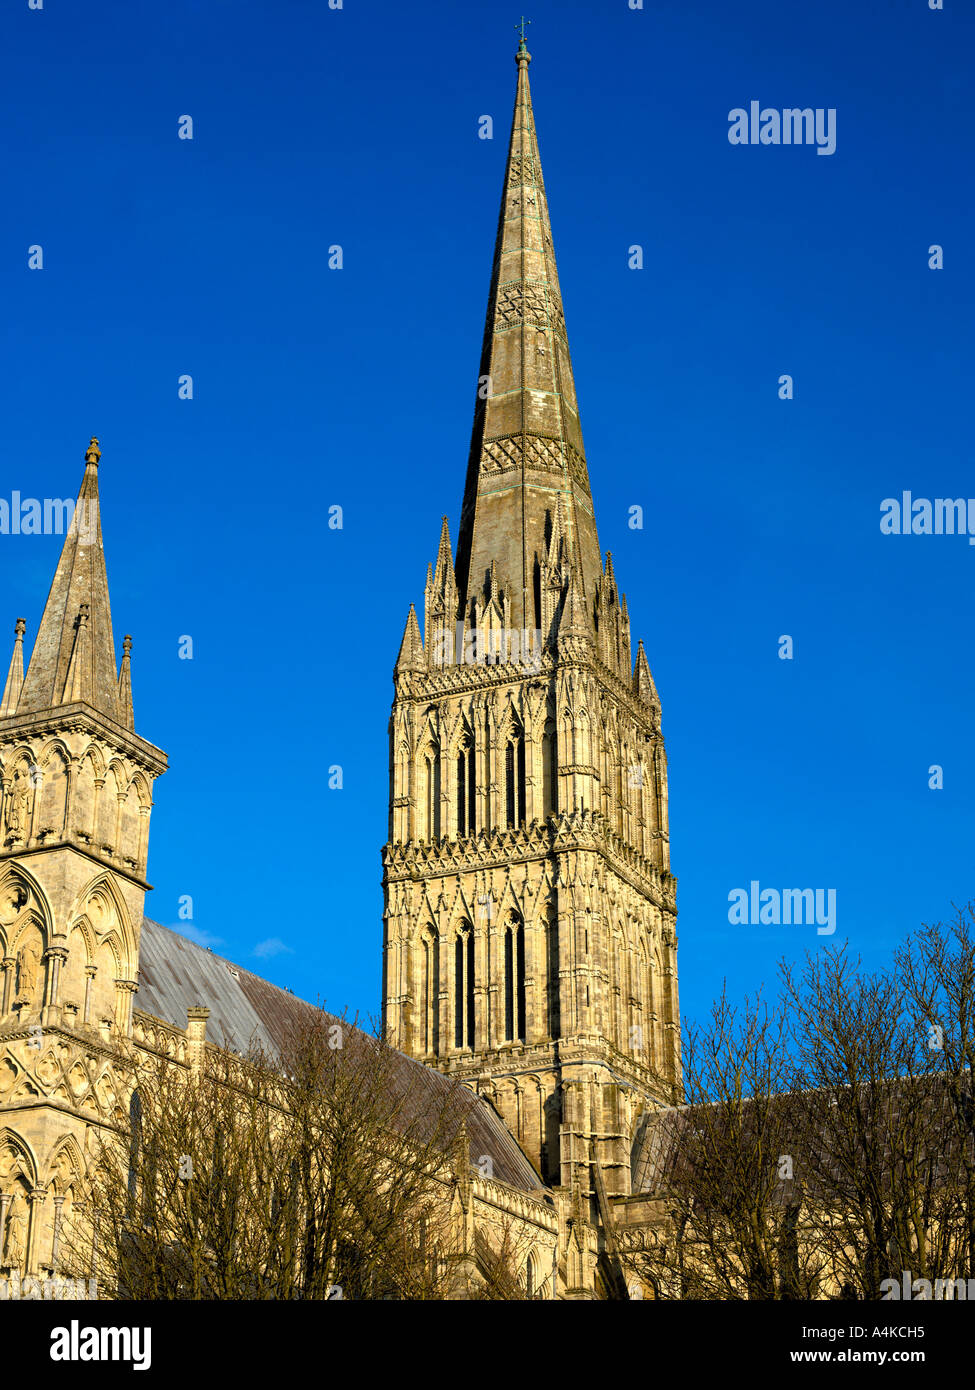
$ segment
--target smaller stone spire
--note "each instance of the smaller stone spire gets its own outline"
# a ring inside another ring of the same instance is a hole
[[[632,647],[630,623],[627,604],[626,595],[620,594],[620,621],[619,625],[620,637],[620,648],[621,674],[625,679],[626,674],[632,670]]]
[[[18,716],[52,710],[65,701],[83,702],[114,721],[118,719],[118,681],[101,524],[98,478],[101,453],[97,437],[92,437],[85,453],[85,468],[76,504],[39,625],[18,705]],[[86,615],[83,623],[79,620],[82,607]]]
[[[119,712],[120,722],[131,731],[135,730],[131,675],[131,657],[132,639],[130,635],[126,635],[123,639],[123,653],[119,676]]]
[[[26,631],[26,624],[23,618],[16,619],[14,646],[0,708],[0,717],[10,716],[16,713],[17,705],[23,685],[24,675],[23,638]]]
[[[445,514],[442,518],[442,525],[436,567],[433,579],[434,587],[443,594],[448,586],[455,587],[455,578],[450,539],[448,518]]]
[[[642,639],[638,643],[638,649],[633,677],[634,690],[639,699],[659,710],[660,704],[656,688],[651,674]]]
[[[397,674],[402,671],[425,671],[425,664],[422,639],[414,605],[411,604],[398,657],[394,669]]]
[[[561,507],[553,520],[545,558],[545,563],[550,572],[554,573],[558,568],[560,557],[562,541],[561,512]]]
[[[593,631],[576,565],[572,564],[569,568],[568,583],[558,630],[558,641],[563,654],[567,654],[566,639],[572,638],[584,640],[588,644],[592,642]]]
[[[88,603],[81,603],[75,625],[75,637],[65,681],[61,702],[67,704],[83,700],[85,687],[84,678],[89,662],[89,623],[90,609]]]

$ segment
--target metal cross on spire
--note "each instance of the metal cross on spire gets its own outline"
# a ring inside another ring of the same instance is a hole
[[[522,16],[519,24],[514,25],[515,29],[520,31],[520,43],[519,52],[526,52],[525,25],[530,25],[532,21]]]

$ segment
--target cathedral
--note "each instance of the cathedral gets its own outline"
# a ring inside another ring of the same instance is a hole
[[[601,557],[529,86],[530,55],[522,42],[456,551],[444,518],[435,564],[427,570],[422,619],[411,605],[395,667],[390,733],[389,842],[384,846],[383,1018],[386,1037],[429,1087],[454,1077],[477,1096],[468,1160],[460,1164],[451,1198],[457,1247],[476,1266],[478,1242],[503,1216],[525,1235],[524,1287],[530,1296],[589,1298],[607,1290],[618,1231],[641,1229],[650,1218],[648,1120],[681,1100],[674,881],[670,870],[666,762],[658,697],[642,642],[633,656],[628,611],[609,556]],[[98,502],[100,444],[91,439],[75,511],[25,671],[25,622],[17,619],[0,723],[0,1280],[58,1278],[64,1225],[85,1200],[85,1175],[100,1135],[125,1129],[132,1099],[121,1044],[163,1065],[193,1070],[206,1048],[243,1050],[256,1040],[271,1048],[308,1005],[145,916],[152,783],[167,770],[166,753],[135,730],[130,637],[117,662]]]

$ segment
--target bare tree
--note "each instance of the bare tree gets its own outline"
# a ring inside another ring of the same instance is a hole
[[[951,1247],[943,1273],[968,1278],[975,1270],[975,1098],[973,1094],[975,1058],[975,903],[958,910],[947,927],[940,923],[922,926],[897,953],[897,965],[913,1028],[924,1039],[937,1085],[941,1172],[956,1201],[951,1221]]]
[[[943,1273],[950,1249],[950,1213],[954,1201],[953,1180],[942,1164],[943,1099],[925,1040],[911,1017],[898,970],[864,973],[843,946],[808,955],[799,973],[783,965],[784,991],[798,1073],[793,1106],[807,1190],[803,1213],[807,1233],[825,1259],[829,1287],[861,1299],[879,1299],[883,1280],[911,1268],[919,1278]]]
[[[661,1112],[652,1122],[651,1192],[658,1215],[650,1227],[620,1236],[626,1271],[658,1298],[880,1298],[886,1279],[950,1280],[971,1275],[975,1253],[975,1148],[972,1077],[975,1060],[975,913],[970,905],[948,926],[924,927],[897,952],[891,968],[868,974],[844,947],[826,947],[795,967],[782,963],[780,992],[773,1005],[747,1001],[739,1013],[723,993],[705,1026],[685,1026],[684,1058],[687,1106]]]
[[[768,1299],[809,1296],[820,1271],[814,1259],[800,1263],[797,1225],[800,1199],[795,1178],[795,1129],[791,1106],[791,1070],[785,1047],[787,1025],[782,1005],[770,1006],[757,997],[735,1010],[723,990],[706,1024],[686,1028],[683,1050],[687,1106],[665,1113],[657,1122],[665,1173],[660,1205],[663,1218],[656,1232],[624,1236],[623,1260],[628,1276],[651,1287],[659,1298]]]
[[[104,1143],[93,1173],[89,1205],[65,1240],[80,1268],[94,1264],[104,1296],[142,1299],[218,1299],[443,1298],[449,1275],[450,1234],[447,1223],[454,1154],[464,1142],[464,1123],[474,1099],[466,1089],[412,1066],[398,1053],[348,1022],[311,1010],[278,1055],[253,1051],[246,1059],[209,1047],[199,1070],[152,1062],[134,1053],[132,1127]]]

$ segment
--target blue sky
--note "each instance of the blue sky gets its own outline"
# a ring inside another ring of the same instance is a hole
[[[455,537],[515,74],[515,11],[495,4],[222,0],[11,4],[2,8],[5,210],[0,229],[5,448],[0,496],[73,496],[89,435],[100,437],[103,514],[116,636],[132,631],[137,730],[170,754],[152,821],[149,915],[175,926],[180,896],[193,896],[195,929],[225,954],[306,996],[374,1015],[379,1005],[390,676],[409,603],[419,599],[445,511]],[[679,879],[681,1008],[700,1016],[725,978],[736,995],[773,978],[776,961],[824,943],[812,927],[731,926],[727,894],[747,885],[836,889],[838,939],[878,965],[903,933],[973,896],[972,602],[975,550],[959,537],[880,535],[883,498],[975,496],[971,457],[973,13],[957,0],[932,13],[924,0],[648,4],[539,0],[530,10],[533,95],[599,526],[660,688],[670,765],[672,862]],[[5,650],[18,615],[36,628],[60,544],[57,537],[0,537],[0,629]],[[728,112],[749,105],[836,108],[837,150],[728,144]],[[495,140],[476,138],[481,115],[494,116]],[[944,270],[928,269],[930,244],[944,246]],[[44,270],[27,269],[30,245],[43,245]],[[794,637],[795,659],[778,659],[779,635]],[[177,399],[182,373],[193,375],[194,400]],[[328,506],[344,508],[344,529],[328,530]],[[795,378],[795,400],[777,398],[784,373]],[[343,766],[343,790],[328,790],[328,767]],[[644,530],[627,527],[632,504],[645,508]],[[930,765],[943,766],[943,790],[928,789]],[[331,244],[343,246],[344,268],[327,268]],[[643,246],[644,269],[627,268],[632,244]],[[193,116],[194,140],[176,138],[184,114]],[[193,636],[194,660],[178,659],[181,636]]]

